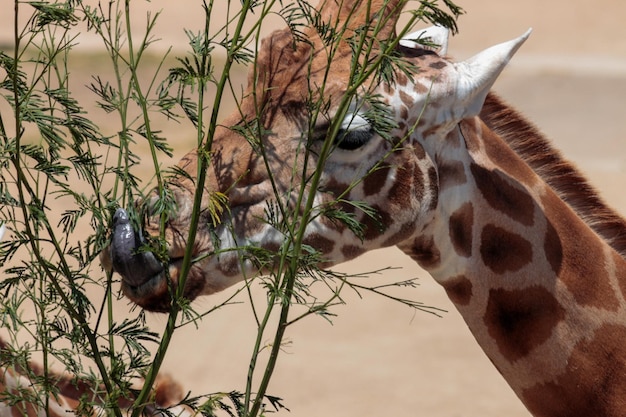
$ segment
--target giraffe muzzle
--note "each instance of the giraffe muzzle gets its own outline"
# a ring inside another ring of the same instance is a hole
[[[138,287],[146,283],[156,276],[161,274],[164,270],[163,265],[157,259],[152,252],[141,250],[145,243],[144,239],[139,231],[134,230],[127,212],[123,209],[119,208],[114,215],[110,249],[111,263],[114,271],[120,274],[125,284],[130,287]]]

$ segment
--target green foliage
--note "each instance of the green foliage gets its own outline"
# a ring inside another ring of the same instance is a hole
[[[213,0],[201,4],[206,18],[203,28],[184,29],[189,41],[189,53],[171,60],[168,51],[155,60],[153,31],[160,13],[148,15],[140,39],[132,34],[129,1],[85,2],[80,0],[23,2],[14,0],[15,25],[12,49],[0,52],[0,220],[10,232],[0,244],[0,266],[4,275],[0,283],[0,326],[11,347],[0,349],[0,365],[21,368],[51,396],[57,392],[48,375],[48,365],[55,361],[93,387],[101,387],[107,415],[122,416],[117,400],[136,397],[133,417],[140,415],[175,330],[186,325],[196,323],[248,290],[247,284],[218,306],[198,312],[181,295],[193,259],[190,244],[182,261],[178,288],[171,288],[172,308],[162,331],[147,328],[142,311],[123,318],[113,307],[118,290],[113,277],[100,269],[96,257],[107,245],[112,215],[117,207],[132,207],[136,198],[145,198],[149,182],[157,183],[150,215],[159,215],[161,236],[149,240],[144,248],[167,260],[163,231],[174,207],[171,178],[185,179],[196,188],[188,241],[193,241],[200,220],[205,178],[211,162],[211,149],[224,94],[240,95],[239,87],[232,84],[231,71],[236,64],[254,67],[255,41],[265,17],[278,13],[294,34],[294,42],[308,42],[301,28],[313,24],[328,46],[331,61],[345,28],[323,23],[315,9],[303,0],[287,3],[274,0],[227,2],[227,25],[212,27]],[[321,254],[303,242],[304,228],[314,217],[323,216],[345,225],[362,240],[365,228],[355,213],[363,214],[375,225],[379,220],[376,211],[363,202],[347,200],[343,194],[324,207],[315,206],[313,197],[320,184],[321,167],[332,152],[343,119],[353,102],[365,103],[367,119],[379,135],[388,139],[396,126],[391,114],[373,88],[379,82],[392,82],[398,70],[410,76],[415,70],[394,54],[397,39],[377,41],[378,27],[359,28],[350,40],[353,56],[349,88],[330,124],[317,159],[317,169],[309,170],[309,146],[301,149],[307,178],[294,168],[292,189],[281,191],[272,178],[276,198],[266,207],[265,220],[285,236],[284,244],[276,252],[254,247],[241,248],[241,262],[250,261],[273,272],[260,280],[268,292],[265,305],[249,297],[257,329],[245,388],[185,398],[182,402],[205,415],[258,416],[285,408],[281,399],[266,393],[288,327],[311,315],[331,320],[334,306],[344,302],[340,292],[347,287],[360,294],[367,291],[393,299],[416,309],[434,311],[421,304],[386,294],[387,287],[414,286],[412,281],[369,287],[354,281],[361,276],[348,276],[320,269]],[[98,124],[74,95],[74,73],[69,70],[82,30],[98,36],[111,74],[95,72],[86,86],[107,118]],[[176,168],[164,170],[177,144],[159,131],[158,117],[164,117],[167,123],[189,124],[196,133],[196,150],[200,157],[196,176]],[[438,23],[456,30],[455,18],[462,11],[449,0],[444,0],[445,12],[434,2],[422,0],[400,37],[418,20]],[[308,107],[310,126],[303,143],[312,144],[314,122],[328,110],[323,86],[311,86]],[[234,127],[268,164],[263,138],[266,133],[259,118]],[[212,192],[204,220],[217,224],[227,211],[227,195]],[[24,389],[0,397],[9,404],[24,401],[42,402]],[[35,353],[44,362],[42,375],[29,371],[28,362]],[[141,175],[142,149],[148,151],[150,176]],[[324,285],[329,296],[321,300],[312,294],[312,285]],[[145,387],[138,393],[130,389],[131,379],[145,377]],[[88,413],[97,403],[84,398],[78,411]],[[145,213],[130,211],[137,228]],[[371,172],[385,166],[382,160]],[[267,348],[267,359],[259,357]]]

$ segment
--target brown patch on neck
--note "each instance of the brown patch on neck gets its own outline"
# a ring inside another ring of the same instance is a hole
[[[533,261],[533,249],[531,243],[523,237],[492,224],[486,224],[483,229],[481,235],[480,251],[482,260],[486,266],[497,274],[501,274],[518,271]]]
[[[585,339],[576,345],[569,359],[565,372],[552,381],[540,384],[526,390],[522,394],[523,401],[533,415],[556,417],[623,417],[626,409],[626,347],[626,327],[617,325],[605,325],[596,331],[592,340]]]
[[[450,239],[457,254],[460,256],[468,258],[472,255],[473,232],[474,212],[472,203],[468,202],[464,204],[451,215],[449,221],[449,231]]]
[[[506,215],[512,219],[526,226],[532,226],[534,221],[534,211],[535,205],[533,200],[526,190],[521,189],[518,185],[512,183],[513,179],[507,178],[506,174],[497,169],[489,170],[474,163],[472,163],[470,167],[471,172],[477,186],[483,197],[492,208]]]
[[[473,285],[471,281],[466,277],[461,275],[447,280],[442,284],[448,296],[453,303],[464,306],[469,303],[473,294]]]
[[[546,228],[546,232],[544,240],[544,252],[547,260],[556,276],[560,273],[563,263],[563,249],[560,237],[554,226],[549,219],[545,219],[547,223]]]
[[[422,267],[427,270],[439,266],[441,261],[441,254],[439,248],[435,245],[433,236],[421,235],[414,240],[412,245],[406,247],[402,246],[401,249],[406,253]]]
[[[465,168],[462,162],[456,161],[446,161],[437,164],[438,174],[440,180],[439,184],[440,192],[451,187],[465,184],[468,181],[465,173]]]
[[[534,349],[543,343],[551,336],[555,326],[565,317],[565,311],[554,296],[545,288],[537,286],[521,290],[514,290],[494,289],[490,290],[488,302],[484,318],[484,322],[488,329],[489,334],[493,337],[501,353],[508,361],[513,362],[526,356]]]
[[[511,148],[522,159],[597,233],[624,257],[626,253],[626,221],[619,215],[607,206],[594,189],[576,168],[563,157],[539,131],[536,127],[529,122],[495,95],[490,93],[487,98],[480,115],[485,124],[504,140]]]

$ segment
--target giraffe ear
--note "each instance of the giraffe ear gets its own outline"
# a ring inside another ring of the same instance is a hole
[[[449,33],[449,29],[439,26],[432,26],[427,28],[416,31],[403,37],[399,42],[403,46],[409,48],[423,48],[436,52],[441,56],[447,54]],[[419,41],[424,40],[434,45],[431,47],[423,46]]]
[[[489,48],[483,51],[466,61],[454,64],[456,71],[457,98],[460,100],[463,111],[461,119],[471,117],[478,115],[482,108],[486,96],[500,74],[513,56],[521,46],[528,38],[532,30],[530,28],[526,33],[515,39]]]

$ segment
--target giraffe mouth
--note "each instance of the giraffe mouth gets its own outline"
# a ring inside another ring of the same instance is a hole
[[[148,311],[161,312],[169,312],[171,308],[173,288],[178,281],[178,277],[184,258],[173,256],[168,259],[167,263],[163,263],[151,252],[145,249],[145,240],[140,232],[133,228],[126,210],[119,208],[114,215],[110,246],[108,252],[111,269],[121,275],[121,285],[123,293],[132,301]],[[202,274],[198,271],[191,271],[188,277],[183,293],[184,298],[191,300],[196,298],[203,288]]]
[[[143,307],[151,310],[166,311],[167,306],[151,305],[156,303],[145,301],[147,295],[151,295],[150,299],[155,298],[154,295],[162,293],[162,286],[167,291],[164,266],[152,252],[143,250],[145,242],[140,232],[135,230],[132,225],[128,213],[120,207],[114,214],[111,242],[109,250],[112,269],[122,277],[122,288],[125,294]]]

